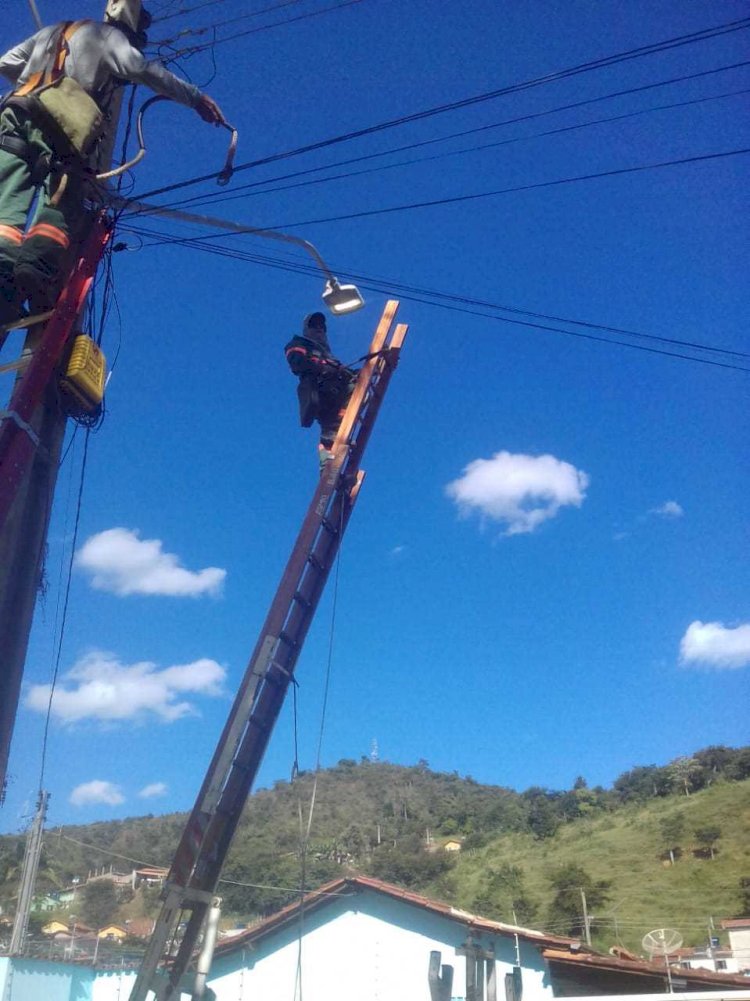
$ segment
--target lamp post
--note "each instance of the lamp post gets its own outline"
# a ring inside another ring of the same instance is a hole
[[[216,217],[206,216],[130,200],[111,194],[115,205],[135,214],[157,215],[185,222],[222,229],[238,234],[246,234],[288,243],[298,246],[310,255],[326,278],[322,299],[329,310],[335,315],[345,315],[364,307],[365,300],[355,285],[339,283],[315,246],[309,241],[297,236],[269,229],[258,228],[236,223]]]

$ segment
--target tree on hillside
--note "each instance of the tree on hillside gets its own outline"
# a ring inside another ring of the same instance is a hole
[[[583,911],[582,890],[585,895],[588,910],[592,925],[595,920],[592,913],[609,901],[611,882],[607,880],[596,880],[581,866],[575,863],[569,863],[556,870],[550,878],[550,883],[555,893],[549,912],[549,922],[556,930],[562,926],[565,932],[574,935],[584,935],[585,929]]]
[[[538,787],[531,787],[522,794],[522,798],[529,803],[527,824],[536,839],[552,838],[560,825],[560,819],[552,802],[561,795]]]
[[[702,768],[697,758],[684,756],[674,759],[667,767],[667,771],[672,782],[687,796],[702,785]]]
[[[671,790],[671,780],[666,768],[660,768],[654,765],[636,767],[618,776],[612,787],[622,802],[641,801],[654,797],[668,796]]]
[[[525,926],[530,926],[534,921],[538,908],[526,891],[523,871],[520,867],[504,862],[497,870],[488,872],[473,903],[473,907],[479,915],[497,920],[516,923]]]
[[[709,785],[718,777],[723,775],[734,759],[736,752],[732,749],[722,745],[712,745],[695,753],[693,757],[700,765],[704,773],[704,785]]]
[[[390,846],[382,845],[373,852],[370,867],[371,874],[377,878],[407,887],[422,887],[425,883],[438,879],[454,867],[455,860],[449,853],[443,852],[428,853],[424,849],[420,838],[403,838],[397,845]]]
[[[695,830],[694,833],[696,839],[704,850],[708,851],[712,860],[715,858],[715,845],[721,836],[721,828],[717,826],[707,826]]]
[[[733,759],[726,769],[725,774],[730,780],[741,781],[750,777],[750,747],[745,747],[737,750],[734,753]]]
[[[114,882],[110,879],[103,878],[90,881],[84,886],[82,896],[82,916],[87,923],[97,931],[110,923],[118,908],[117,894]]]
[[[684,832],[685,820],[684,815],[680,813],[673,813],[661,819],[659,823],[659,830],[665,855],[668,855],[671,865],[674,865],[676,860],[681,854],[681,848],[679,843]]]

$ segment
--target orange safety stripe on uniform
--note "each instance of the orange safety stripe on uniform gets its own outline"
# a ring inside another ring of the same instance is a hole
[[[36,236],[47,238],[57,243],[67,249],[69,247],[70,241],[66,233],[57,227],[50,224],[42,223],[38,223],[31,228],[26,234],[25,239],[27,240]]]
[[[60,38],[53,62],[42,71],[32,74],[26,82],[16,89],[14,96],[24,96],[32,93],[39,88],[53,83],[62,75],[68,51],[67,43],[80,27],[88,21],[81,20],[74,22],[65,22]]]
[[[20,229],[6,224],[0,224],[0,238],[6,239],[12,243],[21,245],[23,239],[23,235]]]

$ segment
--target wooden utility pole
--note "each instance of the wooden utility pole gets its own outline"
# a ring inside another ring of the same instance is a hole
[[[0,803],[6,781],[8,760],[37,595],[41,587],[48,531],[67,419],[60,404],[54,375],[23,432],[35,438],[35,454],[18,488],[12,508],[0,534]],[[110,112],[111,127],[101,145],[96,167],[99,173],[109,169],[120,114],[121,92],[118,88],[114,95]],[[24,354],[31,354],[38,345],[42,327],[29,329],[24,347]],[[135,17],[140,13],[141,0],[128,0]],[[0,410],[0,417],[5,420],[14,420],[12,411]],[[0,453],[0,476],[10,474],[3,467],[3,457]]]

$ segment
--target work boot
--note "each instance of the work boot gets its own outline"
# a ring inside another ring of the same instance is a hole
[[[17,293],[21,301],[28,299],[30,313],[35,315],[50,309],[57,299],[58,291],[57,273],[47,273],[39,267],[37,263],[22,262],[16,266],[14,276]]]
[[[333,450],[321,442],[318,446],[318,452],[320,471],[320,475],[323,476],[327,469],[329,463],[333,460],[334,456]]]

